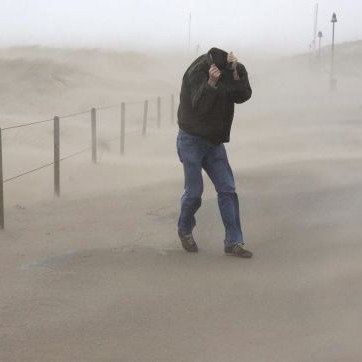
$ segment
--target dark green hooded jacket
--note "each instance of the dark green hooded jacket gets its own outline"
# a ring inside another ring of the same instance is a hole
[[[230,136],[230,131],[234,114],[234,103],[242,103],[250,99],[252,92],[245,67],[240,63],[237,64],[237,69],[240,79],[234,81],[232,71],[226,69],[222,70],[222,74],[219,79],[215,88],[208,85],[210,64],[215,63],[220,68],[219,64],[209,54],[221,55],[221,53],[228,54],[218,48],[212,48],[209,52],[201,56],[194,61],[186,71],[183,78],[180,97],[180,104],[178,110],[178,122],[180,129],[184,130],[185,132],[205,138],[216,144],[229,142]]]

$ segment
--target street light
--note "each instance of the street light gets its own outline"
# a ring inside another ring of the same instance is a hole
[[[322,32],[320,30],[318,33],[319,42],[318,53],[319,58],[320,60],[321,52],[321,39],[323,36]]]
[[[334,47],[335,29],[335,23],[337,22],[337,18],[335,13],[333,13],[331,21],[332,23],[332,38],[331,57],[331,64],[330,83],[330,90],[335,90],[336,88],[337,81],[334,77]]]

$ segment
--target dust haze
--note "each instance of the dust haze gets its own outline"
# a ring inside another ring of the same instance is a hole
[[[180,248],[176,229],[180,199],[183,189],[183,172],[175,150],[178,97],[184,71],[196,55],[194,50],[121,50],[77,47],[25,46],[4,47],[0,51],[0,124],[2,129],[97,108],[97,164],[92,163],[90,150],[61,162],[61,198],[53,197],[53,167],[47,167],[4,184],[5,212],[5,230],[0,233],[0,271],[1,277],[0,318],[0,359],[6,361],[92,360],[161,361],[360,361],[362,278],[361,256],[362,152],[362,41],[339,42],[335,48],[335,91],[330,90],[331,46],[323,46],[320,53],[293,52],[289,55],[255,49],[231,48],[248,71],[253,94],[250,101],[237,106],[228,151],[240,198],[242,224],[248,247],[255,253],[255,259],[245,261],[223,255],[223,231],[213,187],[206,176],[203,205],[198,214],[195,234],[200,248],[199,255],[189,255]],[[2,130],[4,180],[53,161],[53,125],[51,121],[26,127]],[[91,122],[89,113],[60,119],[61,157],[66,157],[91,146]],[[126,102],[126,135],[124,156],[120,154],[120,105]],[[145,99],[149,101],[146,135],[142,135]],[[161,97],[161,125],[157,119],[157,97]],[[171,111],[171,94],[175,96],[174,115]]]

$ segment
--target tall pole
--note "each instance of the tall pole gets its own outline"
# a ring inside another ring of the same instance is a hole
[[[320,30],[318,33],[319,42],[318,49],[318,57],[320,61],[321,55],[321,39],[323,36],[323,34]]]
[[[188,28],[189,32],[188,33],[188,48],[190,52],[191,44],[191,11],[189,14],[189,22],[188,26],[189,24]]]
[[[175,114],[175,98],[173,93],[171,96],[171,122],[172,126],[174,124]]]
[[[332,37],[331,56],[331,62],[330,81],[330,90],[332,91],[336,89],[336,85],[337,81],[334,77],[334,52],[335,32],[335,23],[337,22],[337,18],[335,13],[333,13],[331,21],[332,23]]]
[[[332,69],[332,76],[334,73],[334,47],[335,31],[335,22],[333,22],[332,29],[332,53],[331,57],[332,61],[331,59]]]
[[[2,156],[2,131],[0,127],[0,229],[4,229],[4,207],[3,188],[3,175]]]
[[[93,163],[96,163],[97,161],[97,143],[96,124],[96,108],[92,108],[91,111],[91,135],[92,143],[91,141],[92,149],[92,159]]]
[[[123,155],[124,155],[125,151],[125,121],[126,123],[125,114],[126,110],[124,101],[123,103],[122,101],[120,109],[121,111],[121,115],[120,134],[120,154]]]
[[[158,128],[161,128],[161,98],[159,95],[157,98],[157,124]]]
[[[144,105],[143,123],[142,135],[145,136],[147,131],[147,126],[148,110],[148,100],[145,100]]]
[[[54,192],[55,196],[59,197],[60,195],[60,134],[59,117],[55,115],[54,120]]]
[[[314,55],[316,52],[316,41],[317,35],[318,17],[318,4],[319,3],[315,4],[314,22],[313,35],[313,45],[312,43],[313,48],[312,49]]]

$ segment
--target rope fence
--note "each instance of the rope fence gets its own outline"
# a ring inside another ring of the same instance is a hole
[[[4,184],[11,181],[15,180],[21,177],[35,172],[45,168],[49,167],[55,163],[52,162],[36,168],[22,173],[4,180],[3,181]]]
[[[15,180],[21,177],[35,172],[51,166],[54,165],[54,162],[50,162],[52,163],[48,163],[41,166],[28,171],[26,171],[17,175],[3,180],[3,182],[4,184],[11,181]],[[72,158],[88,151],[92,149],[91,147],[88,147],[84,149],[71,154],[64,157],[60,158],[60,161],[63,161]],[[110,140],[109,142],[114,141],[117,139],[112,139],[114,140]]]
[[[45,123],[50,122],[53,120],[51,119],[47,120],[46,120],[34,122],[23,124],[13,126],[4,128],[2,128],[3,131],[7,131],[8,130],[21,128],[33,125]]]
[[[126,114],[127,106],[134,105],[143,105],[143,111],[140,130],[128,130],[127,134],[139,132],[142,136],[146,136],[149,122],[149,106],[150,102],[156,102],[156,128],[161,129],[161,110],[162,98],[160,96],[143,101],[125,102],[118,104],[103,106],[80,112],[68,114],[61,116],[56,116],[52,119],[26,123],[0,128],[0,229],[4,229],[4,185],[27,175],[35,173],[45,168],[54,167],[54,195],[60,197],[60,164],[64,161],[84,153],[91,151],[91,159],[93,163],[98,163],[97,152],[98,141],[97,132],[97,114],[102,111],[106,110],[115,109],[119,109],[119,136],[101,141],[107,143],[119,140],[119,151],[121,156],[125,155],[126,143]],[[53,133],[54,159],[53,161],[4,179],[3,174],[3,144],[2,142],[3,134],[12,130],[52,122],[53,122]],[[60,157],[60,121],[67,118],[78,117],[86,114],[90,114],[90,121],[91,133],[90,146],[74,152],[64,157]],[[175,110],[175,99],[173,93],[170,98],[170,124],[174,126]]]

